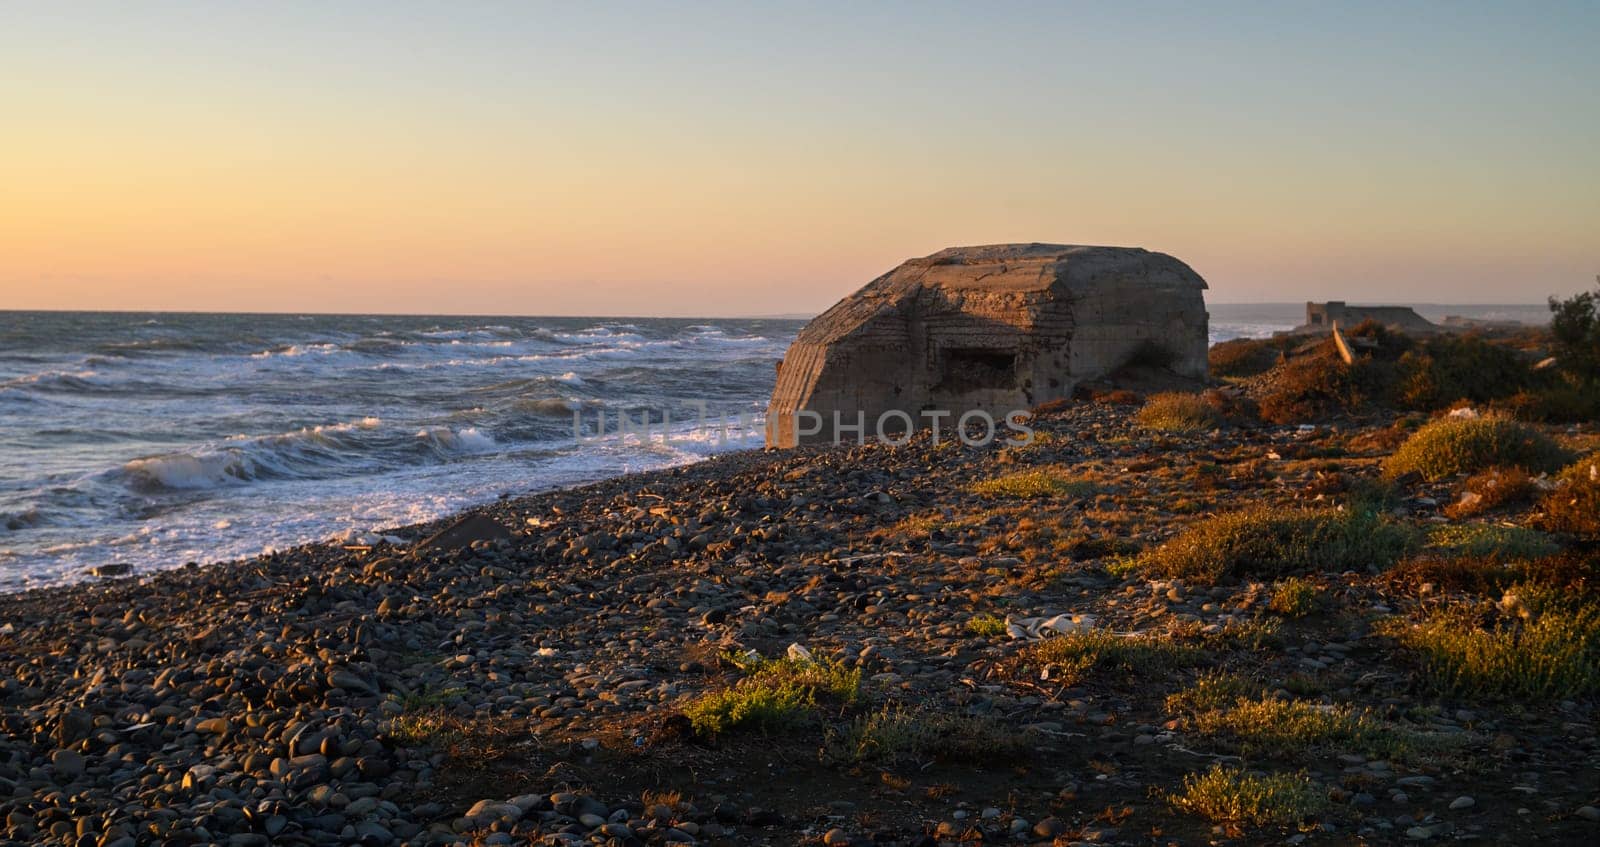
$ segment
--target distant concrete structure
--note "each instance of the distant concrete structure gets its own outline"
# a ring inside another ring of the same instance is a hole
[[[781,363],[768,411],[767,444],[784,447],[810,441],[833,441],[840,433],[856,441],[855,424],[864,422],[866,439],[877,437],[876,422],[889,419],[893,430],[926,427],[948,412],[940,428],[949,433],[963,414],[979,410],[1000,421],[1006,413],[1070,396],[1079,382],[1107,375],[1143,351],[1183,377],[1203,378],[1207,373],[1208,317],[1202,295],[1207,283],[1187,265],[1171,256],[1136,248],[1073,246],[1035,243],[953,248],[906,262],[835,305],[803,328]]]
[[[1352,306],[1343,301],[1329,301],[1325,303],[1306,302],[1306,323],[1294,331],[1304,333],[1329,331],[1336,321],[1341,328],[1347,329],[1363,322],[1370,320],[1390,328],[1408,332],[1436,332],[1443,329],[1423,318],[1410,307],[1398,306]]]
[[[1496,319],[1474,318],[1455,315],[1447,315],[1441,322],[1441,328],[1453,330],[1517,330],[1525,328],[1529,325],[1514,319]]]

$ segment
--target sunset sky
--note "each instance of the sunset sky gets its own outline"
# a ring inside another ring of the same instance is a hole
[[[1591,287],[1600,268],[1600,3],[635,3],[14,3],[0,5],[0,308],[64,308],[626,315],[737,315],[815,312],[904,259],[956,244],[1033,241],[1144,246],[1183,258],[1211,282],[1213,302],[1328,300],[1527,303]]]

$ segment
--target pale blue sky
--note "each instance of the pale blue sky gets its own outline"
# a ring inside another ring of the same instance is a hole
[[[1445,302],[1530,301],[1591,286],[1600,252],[1600,3],[1371,3],[865,4],[95,3],[0,5],[0,185],[0,294],[13,305],[360,310],[376,300],[410,311],[713,314],[817,310],[903,259],[955,244],[1031,240],[1139,245],[1176,254],[1209,278],[1216,301],[1348,298]]]

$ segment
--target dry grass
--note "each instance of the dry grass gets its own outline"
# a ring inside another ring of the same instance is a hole
[[[1579,460],[1562,471],[1556,479],[1557,487],[1546,495],[1540,504],[1542,515],[1539,525],[1552,530],[1593,535],[1600,534],[1600,452]]]
[[[447,760],[457,763],[475,762],[480,763],[500,758],[514,745],[532,738],[530,729],[526,722],[510,718],[486,718],[464,717],[449,713],[441,706],[429,706],[404,712],[384,724],[384,736],[401,747],[425,747],[444,754]]]
[[[1145,429],[1169,432],[1198,432],[1216,428],[1220,423],[1220,418],[1211,405],[1200,395],[1180,392],[1165,392],[1150,396],[1135,416],[1136,422]]]
[[[1463,483],[1458,500],[1445,509],[1445,514],[1454,519],[1461,519],[1477,515],[1507,506],[1524,503],[1531,500],[1536,490],[1532,479],[1527,472],[1519,468],[1492,468],[1472,476]]]
[[[1219,765],[1202,774],[1192,774],[1184,779],[1181,790],[1168,796],[1168,800],[1174,808],[1215,823],[1261,826],[1296,826],[1322,813],[1328,806],[1325,792],[1302,774],[1257,773]]]
[[[1492,415],[1475,418],[1441,418],[1419,429],[1384,463],[1385,474],[1392,478],[1413,472],[1432,482],[1460,473],[1474,473],[1494,467],[1518,467],[1534,473],[1556,471],[1571,459],[1563,449],[1539,430],[1505,417]]]
[[[1259,507],[1207,518],[1193,524],[1165,544],[1134,559],[1134,567],[1148,574],[1210,582],[1226,577],[1272,577],[1313,569],[1346,570],[1388,566],[1417,546],[1416,532],[1363,509],[1283,509]]]
[[[1290,360],[1272,371],[1268,387],[1258,397],[1260,415],[1263,420],[1279,424],[1308,422],[1353,410],[1364,404],[1365,398],[1358,369],[1346,364],[1334,353],[1331,340],[1319,351]]]
[[[1210,372],[1215,376],[1227,378],[1237,378],[1253,376],[1266,372],[1281,360],[1283,342],[1265,339],[1253,339],[1241,338],[1222,342],[1212,346],[1208,354]]]
[[[1388,572],[1386,580],[1390,587],[1403,592],[1417,594],[1433,591],[1465,592],[1495,599],[1513,585],[1523,584],[1568,592],[1576,596],[1588,596],[1600,583],[1600,555],[1578,553],[1563,553],[1535,559],[1510,560],[1451,554],[1434,550],[1404,561]]]

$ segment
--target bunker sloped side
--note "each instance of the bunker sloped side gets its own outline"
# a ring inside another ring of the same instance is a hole
[[[776,384],[767,411],[767,445],[786,448],[810,441],[833,440],[835,419],[849,426],[864,418],[870,438],[874,435],[874,424],[883,413],[897,407],[898,400],[913,390],[916,382],[907,323],[898,304],[879,303],[870,317],[846,331],[831,334],[829,343],[808,342],[803,335],[790,348],[779,367]]]

